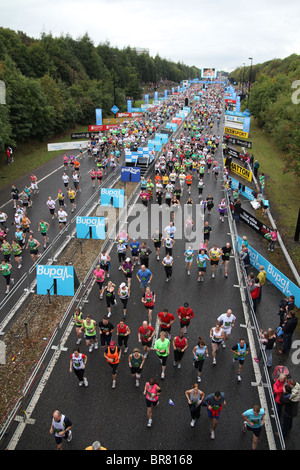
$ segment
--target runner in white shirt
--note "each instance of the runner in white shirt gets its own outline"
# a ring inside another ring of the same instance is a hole
[[[54,200],[53,200],[50,195],[46,203],[46,204],[48,207],[50,211],[50,213],[52,217],[52,219],[54,219],[56,215],[55,210],[55,204],[56,204]]]
[[[69,177],[65,172],[62,176],[62,180],[64,184],[64,185],[67,189],[69,181]]]
[[[57,213],[57,215],[59,223],[60,230],[62,230],[63,226],[65,226],[67,222],[67,216],[68,214],[64,211],[62,207],[60,207]]]
[[[222,323],[222,327],[224,334],[224,338],[222,343],[222,347],[225,348],[226,346],[225,342],[228,340],[229,336],[231,333],[232,329],[235,325],[235,323],[236,317],[232,314],[232,310],[228,308],[227,312],[219,316],[217,320]]]

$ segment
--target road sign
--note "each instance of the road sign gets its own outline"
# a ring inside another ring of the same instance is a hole
[[[111,110],[114,114],[118,113],[119,109],[115,104],[111,109]]]

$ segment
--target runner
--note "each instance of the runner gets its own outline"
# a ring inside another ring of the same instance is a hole
[[[129,290],[125,283],[123,283],[125,282],[121,283],[118,290],[118,294],[121,301],[123,305],[123,318],[125,319],[127,315],[127,304],[130,294]]]
[[[106,299],[107,311],[108,311],[107,315],[108,319],[111,315],[111,306],[117,304],[115,297],[115,289],[116,285],[110,280],[107,285],[107,286],[104,287],[103,292],[107,291],[106,292]]]
[[[165,332],[169,340],[171,340],[171,327],[175,320],[175,319],[174,315],[169,312],[168,309],[164,308],[161,312],[160,311],[157,317],[158,319],[161,330]]]
[[[79,386],[85,385],[86,388],[88,386],[88,382],[86,378],[85,376],[84,378],[85,369],[87,361],[87,356],[84,354],[80,353],[79,348],[74,348],[71,357],[70,361],[69,370],[70,373],[74,372],[79,381]]]
[[[221,322],[217,321],[216,326],[210,329],[210,335],[212,346],[213,365],[217,364],[216,363],[216,351],[218,350],[218,346],[221,345],[224,339],[224,333],[223,331]]]
[[[12,265],[9,263],[4,259],[3,259],[0,266],[0,270],[6,282],[6,289],[5,294],[8,294],[9,292],[10,282],[14,283],[13,282],[13,280],[11,277],[11,273]]]
[[[162,262],[163,267],[164,265],[166,276],[166,281],[167,283],[170,279],[172,275],[172,269],[174,260],[168,251]]]
[[[194,251],[190,245],[186,251],[185,250],[184,256],[185,254],[185,259],[186,267],[188,275],[190,275],[190,273],[192,265],[194,255]]]
[[[243,367],[245,358],[248,353],[249,348],[249,344],[246,342],[244,338],[241,338],[238,343],[237,343],[231,348],[231,352],[235,353],[234,354],[233,361],[234,363],[237,359],[239,361],[238,374],[237,379],[240,383],[241,379],[241,374]]]
[[[151,281],[153,277],[153,276],[152,272],[148,269],[147,270],[145,265],[142,265],[139,271],[137,272],[136,277],[138,280],[140,284],[140,288],[144,290],[142,291],[145,292],[147,286],[150,286]]]
[[[201,249],[200,252],[197,257],[198,275],[198,282],[201,281],[203,282],[204,278],[204,275],[206,271],[206,261],[209,261],[210,258],[208,256],[205,249]]]
[[[261,433],[262,427],[265,423],[265,410],[258,405],[254,405],[252,409],[249,409],[242,413],[242,417],[244,421],[244,432],[249,431],[253,432],[252,446],[252,450],[256,450],[259,438]]]
[[[76,193],[72,188],[68,187],[67,190],[68,191],[67,193],[72,207],[71,212],[75,212],[73,211],[77,208],[76,207],[75,201]]]
[[[99,326],[100,339],[101,347],[104,349],[105,345],[109,345],[112,337],[112,334],[114,330],[114,325],[109,321],[107,316],[104,316],[100,321],[98,326]]]
[[[145,359],[146,359],[151,349],[152,341],[154,334],[154,330],[152,326],[148,325],[148,321],[143,321],[142,325],[139,329],[138,332],[138,341],[142,344],[144,352],[144,355]]]
[[[150,286],[147,286],[145,291],[143,295],[141,300],[143,303],[147,311],[148,315],[148,325],[151,326],[152,320],[152,313],[153,311],[156,298],[155,293],[151,291]]]
[[[39,191],[37,181],[38,181],[36,175],[32,174],[31,174],[30,178],[31,182],[31,192],[32,190],[33,194],[37,194]]]
[[[178,308],[177,313],[178,316],[180,321],[181,333],[185,333],[187,332],[187,328],[190,324],[190,320],[195,316],[193,311],[189,306],[189,305],[186,301],[183,306]]]
[[[133,264],[130,258],[129,257],[125,259],[125,261],[122,266],[122,270],[124,273],[127,280],[127,283],[129,292],[130,292],[132,275],[133,269]]]
[[[93,276],[97,285],[98,285],[100,293],[100,299],[102,299],[104,290],[103,285],[105,278],[105,273],[104,269],[102,269],[100,265],[97,265],[93,273]]]
[[[181,368],[181,364],[184,354],[184,353],[188,346],[188,342],[186,338],[184,337],[183,333],[181,333],[175,337],[174,338],[172,344],[173,344],[174,352],[174,359],[173,366],[178,368],[179,369]]]
[[[235,325],[235,323],[236,317],[232,314],[232,310],[228,309],[226,313],[224,313],[217,318],[217,319],[221,324],[222,330],[223,328],[224,338],[222,343],[222,347],[225,348],[226,346],[226,342],[227,342],[232,331],[232,329]]]
[[[129,362],[129,366],[131,370],[131,376],[136,379],[135,380],[135,384],[137,388],[138,387],[140,383],[140,379],[143,366],[145,361],[145,357],[141,354],[139,349],[135,348],[134,350],[133,348],[133,353],[129,355],[128,362]]]
[[[217,392],[213,393],[212,393],[206,396],[202,403],[206,406],[207,406],[208,417],[212,423],[211,431],[210,432],[210,436],[212,440],[215,439],[215,432],[221,412],[223,408],[223,405],[226,405],[225,396],[224,392],[215,391]]]
[[[156,252],[156,256],[157,260],[159,260],[161,244],[162,242],[162,233],[160,233],[158,229],[156,229],[154,234],[153,234],[152,238],[151,238],[154,243],[154,245]]]
[[[224,219],[226,212],[226,201],[224,197],[219,204],[218,209],[220,215],[220,219],[224,224]]]
[[[167,360],[170,353],[170,340],[166,337],[166,333],[163,331],[161,331],[159,336],[160,336],[155,342],[153,348],[159,358],[161,365],[161,378],[164,379],[166,370]]]
[[[140,248],[140,244],[141,243],[137,242],[136,238],[132,238],[132,240],[130,244],[129,243],[129,248],[131,252],[133,262],[133,266],[137,265],[135,264],[140,264],[139,257]]]
[[[105,251],[107,250],[102,250],[99,261],[100,261],[100,267],[105,271],[107,279],[108,278],[110,277],[109,273],[110,267],[111,258],[109,254]]]
[[[120,240],[117,244],[117,250],[119,265],[119,270],[122,270],[123,263],[125,262],[126,252],[127,248],[124,242]]]
[[[96,334],[96,321],[92,319],[91,315],[89,314],[88,314],[85,319],[82,320],[82,331],[84,332],[86,341],[86,345],[89,349],[90,354],[92,352],[93,348],[98,349],[98,342]]]
[[[223,265],[224,263],[225,267],[224,274],[225,278],[228,278],[228,268],[230,257],[233,253],[232,247],[231,246],[229,242],[228,242],[221,248],[221,252],[222,260],[221,265]]]
[[[57,197],[59,204],[60,207],[65,206],[66,208],[65,200],[65,196],[61,189],[59,189],[57,196]]]
[[[51,435],[54,434],[55,439],[57,446],[57,450],[62,450],[62,439],[66,439],[70,443],[72,439],[72,432],[71,430],[72,426],[72,422],[64,415],[58,410],[55,410],[53,414],[50,430],[49,431]]]
[[[38,229],[43,237],[44,241],[44,249],[46,249],[47,242],[48,240],[47,235],[47,231],[49,228],[49,223],[48,223],[42,219],[41,219],[39,223]]]
[[[59,221],[59,227],[61,231],[65,225],[66,227],[67,222],[67,218],[68,214],[64,211],[62,207],[60,207],[57,213],[58,223]]]
[[[117,369],[120,361],[121,355],[121,348],[117,347],[114,341],[110,341],[110,342],[109,346],[105,349],[104,356],[112,369],[112,388],[115,388],[116,386]]]
[[[190,424],[192,428],[193,427],[195,426],[196,420],[200,418],[201,409],[201,405],[205,396],[204,392],[200,390],[199,389],[198,383],[194,383],[196,384],[193,384],[192,389],[187,390],[185,393],[186,398],[187,398],[190,411],[192,420]]]
[[[215,276],[215,269],[217,265],[218,267],[220,256],[221,256],[221,252],[220,247],[219,249],[215,243],[212,248],[209,251],[210,262],[212,271],[212,278],[216,277]]]
[[[18,269],[22,268],[22,263],[21,265],[22,257],[22,253],[21,246],[14,240],[13,239],[11,246],[15,261],[18,263]]]
[[[82,310],[79,306],[79,308],[76,308],[73,315],[73,319],[75,323],[75,328],[77,339],[76,344],[79,345],[82,341],[82,331],[83,317]]]
[[[56,215],[57,215],[55,211],[55,207],[56,203],[55,202],[51,197],[50,195],[46,204],[48,206],[52,219],[54,219]]]
[[[124,343],[124,353],[127,353],[128,349],[128,341],[130,333],[130,328],[125,324],[123,320],[120,320],[119,324],[117,325],[117,329],[118,345],[120,349]]]
[[[30,254],[31,257],[33,261],[34,263],[40,256],[38,249],[38,248],[40,245],[40,243],[34,238],[32,234],[30,234],[28,240],[27,244],[25,248],[26,250],[29,246]]]
[[[197,371],[197,381],[201,383],[201,378],[202,370],[204,365],[205,357],[209,357],[208,350],[208,349],[203,339],[199,336],[197,345],[194,347],[192,352],[194,361],[194,366]]]
[[[153,378],[151,378],[145,385],[144,392],[143,392],[146,397],[147,415],[148,421],[147,426],[150,427],[152,426],[152,406],[156,408],[159,403],[159,398],[161,391],[160,387],[158,386],[158,382]]]

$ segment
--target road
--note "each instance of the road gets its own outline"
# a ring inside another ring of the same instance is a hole
[[[88,388],[78,387],[77,378],[69,373],[69,359],[76,342],[75,329],[71,331],[65,342],[66,350],[57,355],[55,365],[46,382],[30,417],[35,420],[33,425],[27,424],[20,435],[16,435],[13,443],[14,449],[51,450],[56,448],[54,439],[49,434],[52,412],[58,408],[72,420],[74,437],[71,443],[64,443],[63,448],[67,450],[82,450],[96,440],[100,440],[103,446],[110,450],[129,451],[151,451],[236,450],[247,450],[251,448],[251,436],[242,432],[242,412],[259,402],[258,388],[252,385],[255,380],[252,357],[248,354],[243,370],[241,383],[237,381],[237,364],[233,363],[230,348],[242,337],[248,338],[234,261],[230,259],[229,278],[224,277],[223,267],[218,267],[216,277],[212,278],[209,266],[203,283],[197,283],[197,269],[194,261],[190,277],[185,270],[184,256],[187,240],[177,238],[174,250],[174,265],[172,279],[167,284],[161,260],[156,260],[150,231],[148,231],[148,243],[153,249],[150,259],[150,268],[153,274],[152,289],[156,294],[154,318],[165,307],[177,317],[172,327],[172,337],[179,332],[179,323],[176,313],[177,309],[187,301],[196,314],[187,331],[188,347],[180,370],[174,367],[172,350],[167,362],[166,379],[160,380],[160,363],[154,351],[149,354],[143,370],[140,387],[136,388],[129,369],[127,356],[135,347],[139,347],[137,331],[146,317],[139,286],[134,278],[128,308],[127,323],[131,330],[128,354],[123,353],[118,370],[116,390],[111,388],[111,372],[100,348],[90,354],[84,343],[80,349],[88,356],[86,373],[89,383]],[[190,425],[190,415],[184,392],[197,380],[191,352],[199,336],[203,337],[209,349],[209,356],[205,363],[200,388],[206,395],[219,390],[225,393],[226,402],[217,427],[215,440],[210,439],[210,424],[204,406],[199,420],[193,429]],[[213,232],[210,240],[220,246],[231,240],[227,218],[223,224],[220,220],[216,205],[223,196],[222,180],[215,181],[213,175],[205,174],[205,194],[211,193],[215,199],[215,208],[210,216],[206,215],[205,220],[209,219]],[[215,326],[217,317],[229,308],[237,319],[226,349],[220,349],[217,353],[217,365],[212,365],[211,346],[209,335],[210,328]],[[153,428],[147,428],[146,406],[143,392],[144,384],[152,376],[159,380],[162,391],[159,407],[153,412]],[[280,296],[272,285],[268,285],[264,292],[258,315],[264,329],[275,313]],[[44,213],[45,194],[56,194],[60,184],[59,170],[44,180],[45,185],[34,201],[34,210]],[[94,286],[83,309],[84,316],[89,313],[98,323],[106,311],[105,302],[99,300],[98,287]],[[118,269],[117,252],[111,251],[112,261],[111,279],[117,286],[124,281],[124,276]],[[122,317],[121,303],[119,301],[112,314],[111,321],[115,327]],[[258,446],[261,451],[269,448],[266,432],[263,431]],[[45,174],[51,173],[60,162],[59,157],[49,164]],[[86,175],[91,167],[86,157],[82,162],[82,173]],[[198,202],[198,194],[194,180],[191,195],[194,201]],[[85,198],[92,194],[93,189],[88,182]],[[193,217],[195,221],[197,207],[193,207]],[[221,150],[216,155],[221,163]],[[187,198],[186,187],[182,200]],[[244,226],[240,229],[248,234]],[[291,446],[297,445],[293,439]],[[170,398],[175,405],[169,404]]]

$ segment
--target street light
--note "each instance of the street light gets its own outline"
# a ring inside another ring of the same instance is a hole
[[[249,60],[251,60],[249,75],[248,91],[248,94],[247,107],[249,107],[249,103],[250,91],[251,78],[252,68],[252,64],[253,58],[251,57],[249,57]]]
[[[245,68],[245,63],[243,63],[243,71],[242,86],[242,95],[244,95],[244,82]]]
[[[114,101],[113,105],[116,105],[116,93],[115,76],[115,58],[118,56],[116,55],[112,55],[113,63],[113,93]]]

